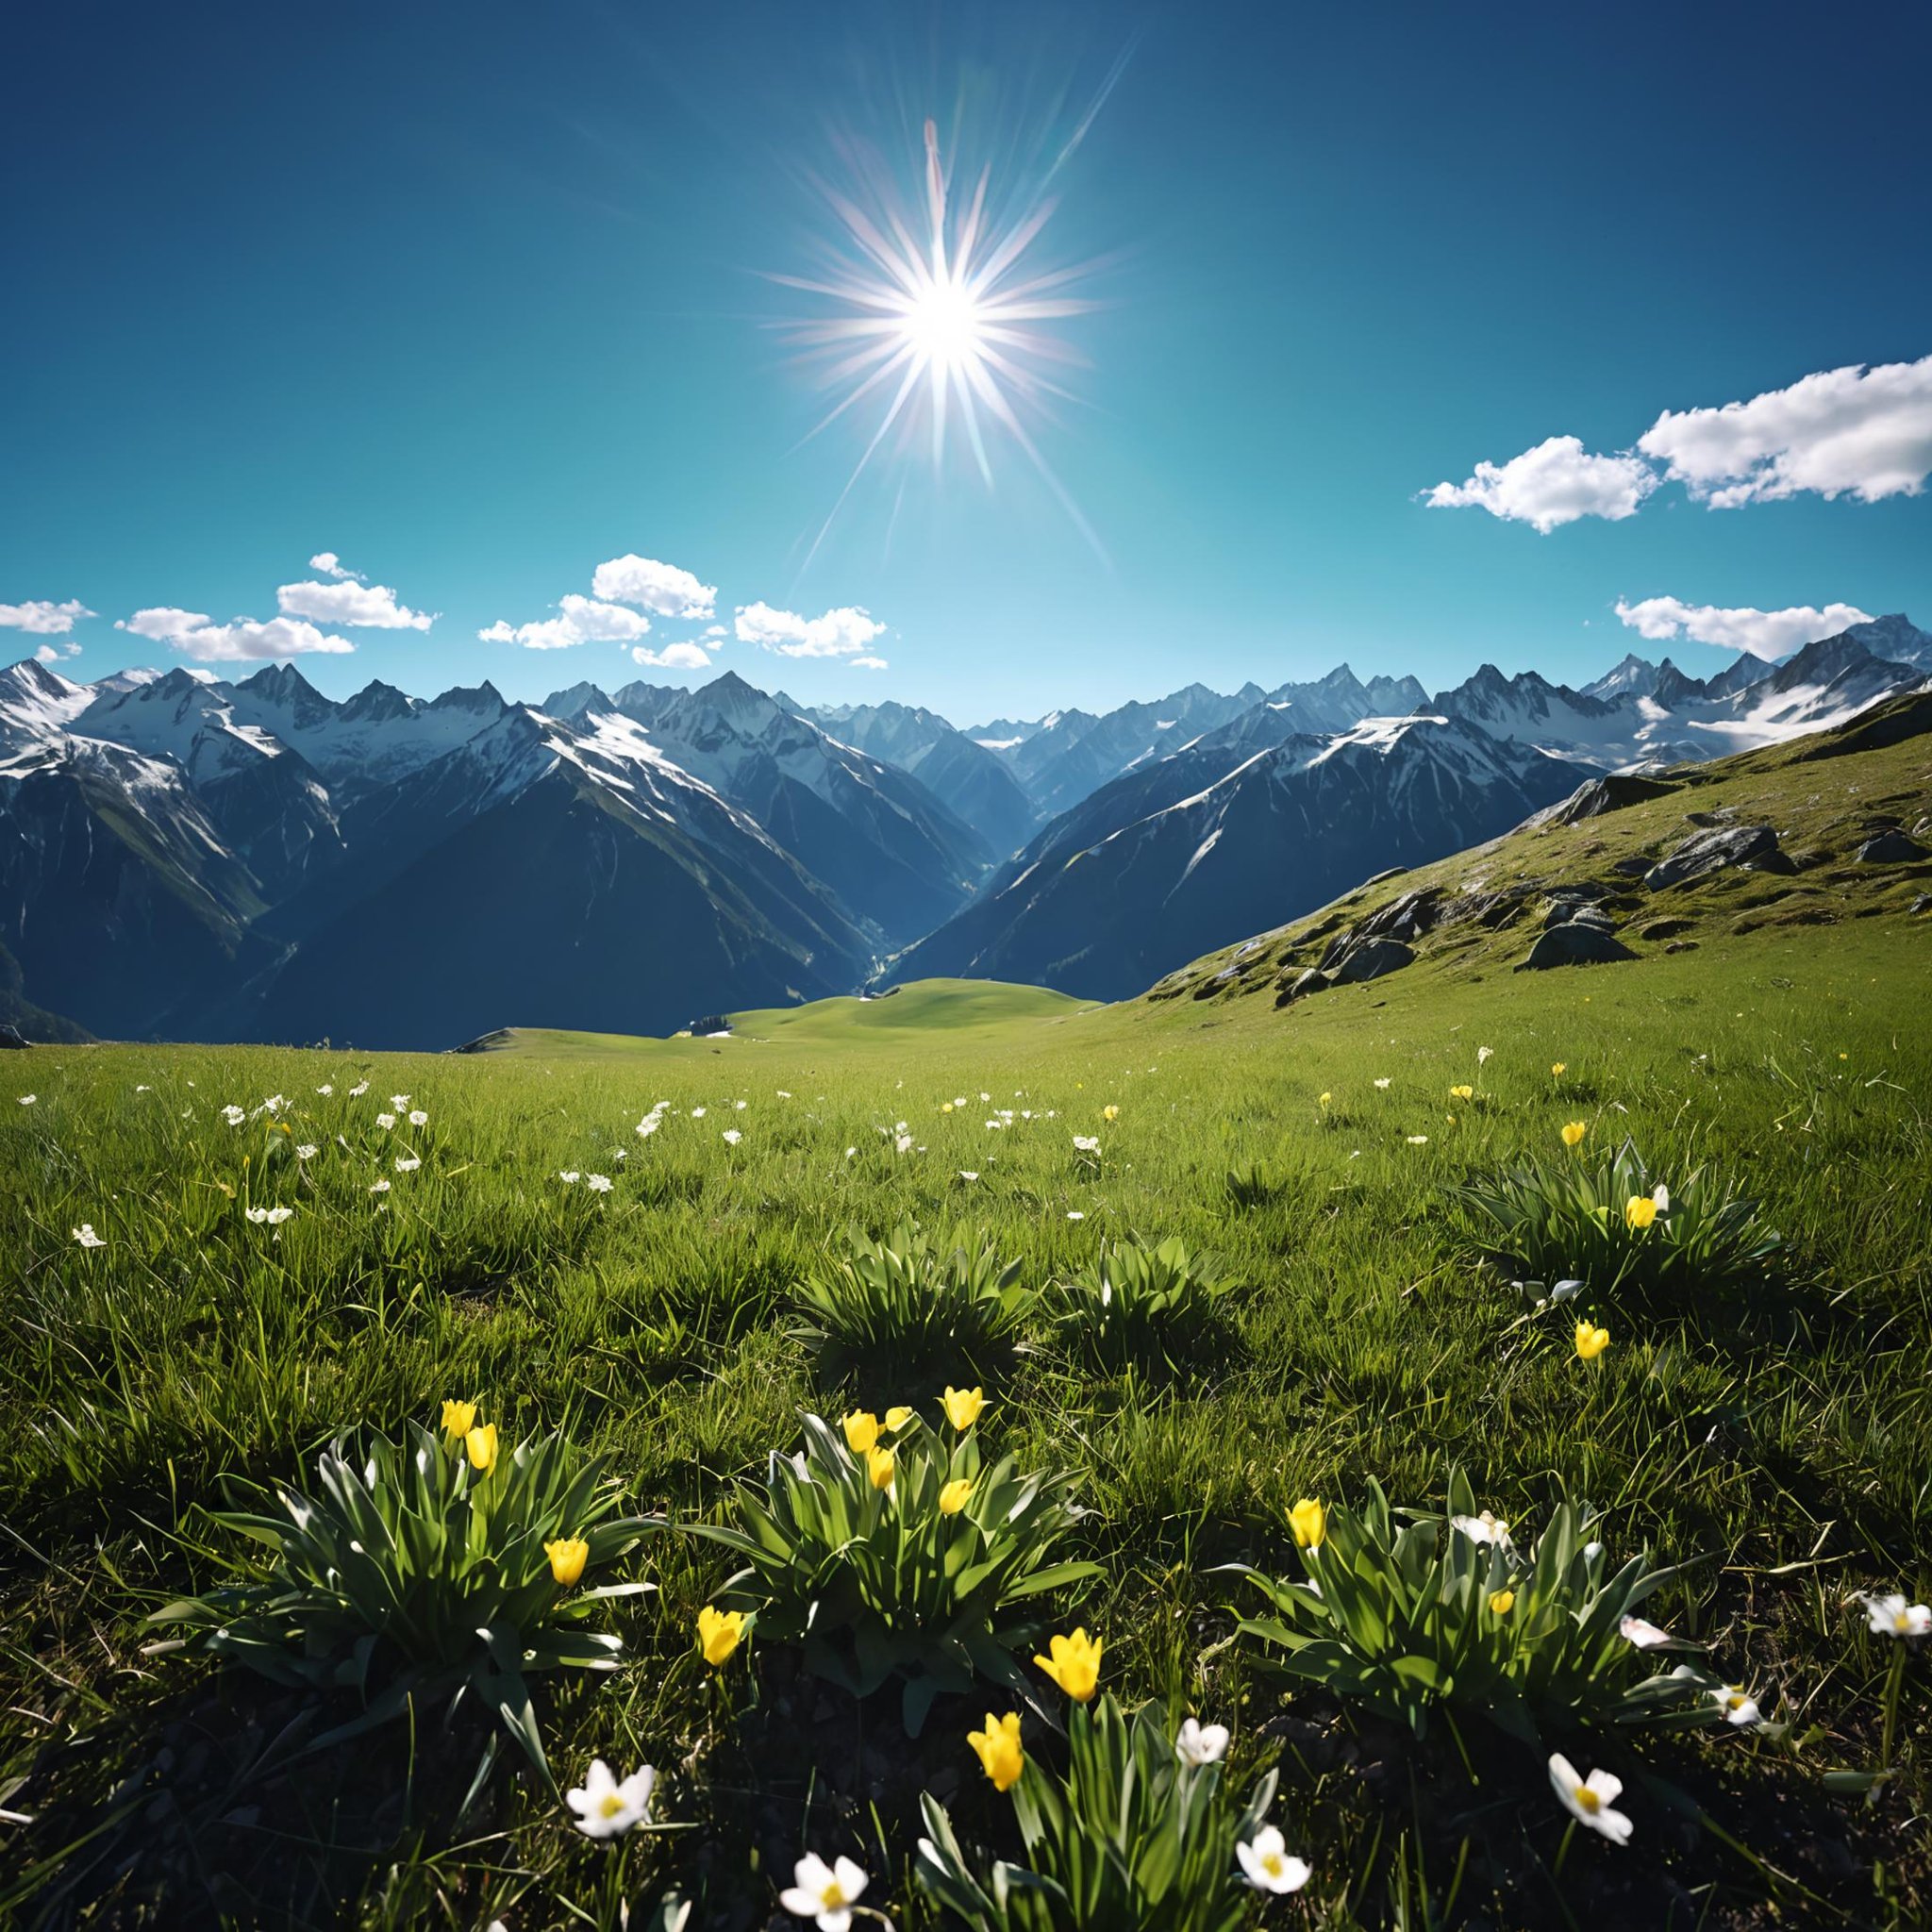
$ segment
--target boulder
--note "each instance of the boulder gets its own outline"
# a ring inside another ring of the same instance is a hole
[[[1516,970],[1541,970],[1557,966],[1613,962],[1637,957],[1616,938],[1597,925],[1574,922],[1546,930],[1538,938],[1528,957]]]
[[[1586,782],[1547,815],[1549,824],[1571,824],[1664,796],[1679,789],[1675,784],[1633,774],[1610,774]]]
[[[1624,876],[1641,876],[1650,869],[1654,861],[1644,855],[1638,854],[1624,857],[1613,861],[1610,868],[1612,872]]]
[[[1362,940],[1385,938],[1408,941],[1427,934],[1441,921],[1443,891],[1439,886],[1407,891],[1360,923],[1355,933]]]
[[[1327,990],[1333,983],[1328,974],[1318,968],[1307,968],[1280,991],[1277,1004],[1285,1005],[1307,995]]]
[[[1367,940],[1352,949],[1341,962],[1331,970],[1329,976],[1335,984],[1359,983],[1377,978],[1409,964],[1416,957],[1412,947],[1395,939]]]
[[[1651,891],[1661,891],[1686,884],[1728,867],[1758,872],[1790,874],[1796,869],[1781,848],[1777,832],[1768,825],[1713,827],[1690,837],[1645,873],[1644,883]]]
[[[1881,832],[1868,839],[1858,848],[1856,856],[1858,862],[1877,864],[1910,863],[1924,859],[1929,856],[1927,850],[1901,830],[1895,828]]]
[[[1551,929],[1570,923],[1578,923],[1595,925],[1606,931],[1615,930],[1616,922],[1597,905],[1568,899],[1558,899],[1552,904],[1544,920],[1545,929]]]

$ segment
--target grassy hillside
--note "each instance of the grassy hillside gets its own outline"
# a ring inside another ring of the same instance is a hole
[[[1827,760],[1744,759],[1665,798],[1576,826],[1522,834],[1430,874],[1564,884],[1676,841],[1689,809],[1771,814],[1801,870],[1705,881],[1672,897],[1694,951],[1632,936],[1634,962],[1515,974],[1540,920],[1426,936],[1400,973],[1276,1007],[1276,983],[1321,950],[1323,919],[1357,920],[1426,876],[1392,880],[1269,941],[1230,981],[1220,955],[1144,1001],[1098,1010],[1028,990],[948,983],[737,1020],[731,1039],[655,1042],[519,1033],[509,1052],[430,1058],[141,1046],[37,1049],[30,1107],[0,1094],[0,1239],[14,1266],[0,1371],[4,1594],[6,1906],[24,1923],[614,1925],[675,1883],[707,1928],[796,1924],[774,1903],[804,1850],[856,1857],[899,1926],[941,1923],[911,1876],[923,1789],[945,1803],[966,1845],[1021,1857],[1012,1803],[986,1780],[964,1739],[1010,1690],[942,1696],[914,1741],[891,1687],[863,1703],[804,1672],[798,1644],[763,1629],[714,1672],[692,1637],[737,1559],[691,1537],[655,1532],[594,1578],[655,1583],[592,1619],[625,1640],[619,1671],[534,1677],[534,1713],[560,1787],[580,1785],[590,1757],[658,1766],[658,1833],[592,1843],[509,1743],[472,1787],[494,1724],[475,1703],[296,1755],[359,1707],[142,1647],[148,1609],[225,1580],[244,1541],[210,1519],[230,1478],[306,1486],[330,1435],[435,1424],[444,1398],[478,1399],[506,1440],[544,1429],[608,1454],[629,1507],[722,1522],[732,1482],[800,1445],[799,1413],[920,1405],[968,1373],[824,1372],[790,1327],[793,1293],[848,1225],[965,1224],[1044,1291],[1131,1228],[1219,1255],[1232,1288],[1218,1323],[1158,1358],[1095,1363],[1041,1303],[1014,1359],[982,1368],[987,1451],[1071,1475],[1086,1514],[1062,1553],[1099,1566],[1046,1596],[1045,1627],[1101,1635],[1107,1689],[1232,1726],[1231,1779],[1279,1768],[1275,1819],[1314,1876],[1260,1922],[1309,1925],[1915,1925],[1929,1914],[1926,1657],[1870,1631],[1857,1591],[1932,1591],[1932,1274],[1924,1236],[1932,1175],[1932,1039],[1923,1023],[1926,932],[1908,869],[1858,868],[1846,855],[1867,818],[1924,813],[1932,741]],[[1758,1699],[1766,1727],[1548,1726],[1532,1745],[1465,1711],[1417,1739],[1326,1682],[1284,1690],[1234,1623],[1265,1607],[1227,1562],[1303,1574],[1289,1515],[1301,1498],[1443,1507],[1452,1465],[1527,1546],[1565,1493],[1594,1502],[1607,1550],[1692,1565],[1642,1607]],[[1450,1191],[1527,1159],[1562,1174],[1629,1137],[1679,1200],[1700,1163],[1756,1201],[1783,1245],[1742,1284],[1535,1309]],[[1544,1770],[1550,1748],[1623,1775],[1631,1846],[1567,1829]],[[1049,1769],[1066,1747],[1031,1715],[1025,1749]],[[1610,1332],[1593,1362],[1572,1343],[1579,1310]]]

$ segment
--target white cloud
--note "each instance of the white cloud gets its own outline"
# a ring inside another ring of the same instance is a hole
[[[323,633],[308,622],[283,616],[260,622],[240,617],[224,625],[214,625],[207,615],[163,606],[138,610],[129,620],[117,622],[116,627],[154,641],[164,641],[187,657],[203,662],[278,659],[302,655],[352,653],[356,647],[350,641]]]
[[[708,668],[711,660],[705,651],[696,643],[680,641],[667,644],[660,652],[639,646],[631,647],[630,656],[637,664],[648,667],[694,670]]]
[[[63,635],[70,632],[75,620],[96,615],[75,599],[57,604],[43,599],[18,604],[0,604],[0,627],[17,628],[35,635]]]
[[[868,655],[855,658],[850,660],[855,668],[875,671],[886,671],[889,667],[889,661],[874,656]]]
[[[685,619],[708,619],[713,615],[716,591],[689,572],[662,562],[631,554],[601,563],[593,574],[592,590],[597,598],[639,607],[658,615]]]
[[[1500,519],[1527,522],[1542,534],[1589,515],[1618,522],[1633,515],[1658,480],[1644,461],[1631,454],[1601,455],[1587,453],[1578,437],[1553,437],[1500,465],[1487,460],[1478,462],[1472,476],[1462,484],[1438,483],[1424,497],[1429,508],[1480,507]]]
[[[634,610],[568,592],[558,603],[559,616],[513,627],[501,620],[477,634],[482,641],[517,643],[526,648],[542,650],[563,648],[586,642],[612,641],[629,642],[650,633],[650,621]]]
[[[1770,660],[1777,659],[1815,640],[1839,634],[1852,625],[1870,621],[1868,613],[1845,603],[1832,603],[1822,608],[1807,606],[1766,610],[1751,607],[1725,608],[1690,605],[1675,597],[1658,595],[1633,604],[1620,598],[1614,608],[1619,619],[1647,640],[1661,641],[1682,637],[1720,647],[1736,649]]]
[[[888,629],[858,607],[840,607],[809,619],[758,602],[736,610],[735,626],[737,639],[794,658],[845,657],[863,652]]]
[[[714,623],[707,626],[703,636],[723,640],[729,638],[729,633],[724,625]]]
[[[334,579],[341,580],[366,581],[362,574],[349,570],[341,564],[337,553],[324,551],[313,556],[309,558],[309,568]]]
[[[434,620],[434,614],[415,611],[398,605],[395,591],[388,587],[364,583],[352,574],[341,570],[331,553],[323,553],[336,580],[329,582],[309,581],[281,585],[277,591],[277,607],[283,614],[312,619],[322,623],[387,629],[410,628],[426,632]]]
[[[1868,503],[1896,494],[1918,495],[1932,469],[1932,355],[1914,362],[1872,366],[1854,365],[1811,375],[1786,388],[1717,408],[1663,412],[1637,447],[1667,467],[1667,475],[1716,508],[1783,499],[1810,491],[1831,499],[1845,493]]]
[[[79,655],[82,647],[77,641],[66,641],[58,646],[44,642],[38,646],[34,654],[36,659],[45,665],[52,665]]]

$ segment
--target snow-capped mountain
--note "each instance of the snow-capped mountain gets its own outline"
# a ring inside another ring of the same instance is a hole
[[[1422,863],[1498,834],[1571,791],[1588,774],[1580,767],[1490,734],[1464,719],[1415,716],[1368,721],[1341,735],[1293,735],[1245,757],[1178,797],[1175,791],[1225,760],[1225,753],[1196,747],[1120,779],[1045,829],[974,905],[894,963],[895,979],[944,974],[1031,980],[1098,999],[1128,996],[1202,950],[1297,917],[1387,866]]]

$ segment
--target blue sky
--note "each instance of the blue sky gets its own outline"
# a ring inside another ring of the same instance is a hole
[[[188,653],[115,627],[142,609],[200,614],[232,648],[270,648],[301,633],[229,632],[276,616],[277,587],[348,583],[309,567],[328,552],[421,614],[427,629],[316,624],[353,647],[297,659],[337,696],[377,675],[423,693],[488,676],[512,697],[591,678],[694,677],[731,668],[808,701],[904,698],[968,722],[1060,704],[1097,708],[1196,679],[1228,688],[1315,675],[1342,658],[1437,687],[1488,660],[1581,682],[1634,646],[1705,670],[1733,655],[1696,633],[1789,643],[1802,621],[1721,613],[1903,608],[1932,625],[1932,178],[1924,162],[1924,10],[1905,6],[1320,8],[1277,5],[73,6],[9,29],[10,108],[0,127],[9,291],[0,314],[0,656],[51,650],[75,677]],[[1090,532],[1008,438],[989,442],[990,489],[957,433],[937,470],[923,438],[889,443],[840,502],[878,413],[868,403],[801,443],[828,401],[777,324],[827,309],[769,275],[808,275],[838,228],[813,179],[850,182],[856,142],[911,187],[931,114],[959,186],[983,164],[996,203],[1016,207],[1116,76],[1052,184],[1057,208],[1029,261],[1088,270],[1077,291],[1097,306],[1043,326],[1085,358],[1064,377],[1074,398],[1024,420]],[[538,651],[477,634],[549,621],[626,556],[671,565],[716,591],[625,607],[652,627]],[[731,635],[745,606],[799,620],[761,628],[830,656],[789,656]],[[635,646],[698,644],[712,672],[644,671]],[[1663,414],[1748,404],[1636,446]],[[1465,508],[1430,507],[1436,484],[1469,488]],[[863,609],[881,632],[808,621]]]

